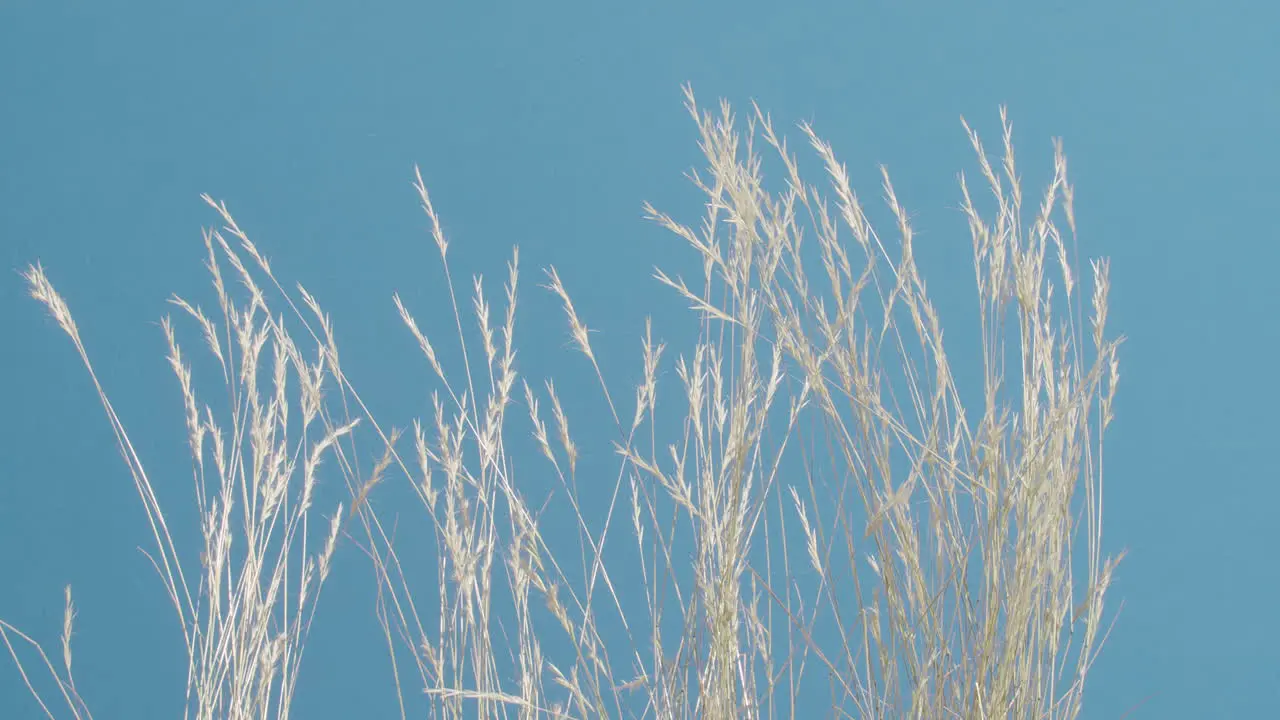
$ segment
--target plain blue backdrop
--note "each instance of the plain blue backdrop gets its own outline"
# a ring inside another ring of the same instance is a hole
[[[1112,329],[1126,335],[1116,421],[1107,441],[1106,548],[1129,549],[1110,598],[1125,604],[1086,691],[1086,718],[1143,718],[1280,718],[1280,601],[1277,370],[1280,248],[1273,218],[1280,189],[1280,8],[1265,2],[724,2],[598,3],[417,2],[309,3],[8,0],[0,5],[0,434],[0,616],[56,645],[63,584],[73,584],[80,612],[75,644],[79,686],[100,718],[175,717],[186,676],[176,623],[150,566],[136,548],[151,546],[144,517],[88,379],[67,340],[26,292],[18,271],[39,259],[73,308],[105,385],[175,513],[190,506],[181,410],[157,322],[175,291],[211,306],[199,229],[217,221],[198,194],[222,198],[287,281],[302,281],[333,314],[350,372],[396,425],[427,412],[428,376],[389,299],[396,290],[425,317],[439,320],[438,263],[409,182],[418,163],[452,239],[456,274],[485,273],[496,293],[511,245],[520,244],[526,279],[521,318],[521,362],[528,373],[563,372],[564,328],[553,298],[533,289],[537,269],[555,263],[596,337],[603,365],[633,380],[644,315],[678,323],[681,305],[647,270],[691,260],[676,240],[641,217],[644,200],[696,223],[700,198],[681,174],[701,161],[679,89],[688,81],[707,108],[724,96],[744,113],[754,98],[798,144],[795,122],[810,120],[848,165],[864,198],[879,197],[877,164],[887,165],[920,234],[917,254],[947,318],[971,315],[973,279],[956,175],[976,168],[959,119],[963,115],[996,146],[999,104],[1009,105],[1022,166],[1035,193],[1051,166],[1051,136],[1063,137],[1076,191],[1082,256],[1112,257]],[[396,709],[372,611],[373,583],[364,557],[347,546],[322,600],[295,707],[298,718],[393,717]],[[39,714],[6,658],[0,665],[0,718],[28,718]],[[587,391],[570,399],[583,417],[603,410]],[[949,332],[952,356],[977,347]]]

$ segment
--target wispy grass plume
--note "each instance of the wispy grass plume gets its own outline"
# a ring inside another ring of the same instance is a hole
[[[205,237],[221,322],[179,298],[173,303],[195,322],[230,394],[224,420],[200,402],[170,323],[163,324],[185,405],[204,542],[199,567],[183,562],[147,476],[100,383],[98,391],[152,523],[156,564],[183,628],[190,659],[187,714],[202,718],[287,718],[307,629],[341,528],[357,537],[377,573],[377,607],[402,717],[479,718],[985,718],[1068,719],[1080,716],[1087,676],[1104,638],[1104,603],[1116,561],[1102,554],[1103,434],[1113,415],[1119,341],[1107,334],[1108,265],[1097,260],[1086,274],[1074,265],[1075,218],[1065,156],[1056,144],[1051,181],[1026,209],[1005,113],[1000,157],[992,158],[966,123],[985,199],[960,178],[961,205],[972,243],[980,338],[964,343],[982,384],[960,390],[916,254],[912,225],[886,170],[880,188],[894,227],[877,231],[832,148],[805,124],[799,130],[824,173],[825,189],[804,179],[799,162],[758,107],[740,124],[726,104],[708,114],[685,92],[707,168],[690,176],[706,198],[706,216],[694,227],[646,205],[648,217],[686,243],[703,272],[690,280],[669,269],[654,272],[700,319],[694,342],[669,349],[647,324],[641,343],[641,382],[623,394],[591,346],[592,336],[562,274],[548,267],[544,287],[564,306],[575,379],[591,377],[610,409],[604,418],[570,418],[554,378],[524,379],[515,362],[520,255],[513,251],[497,304],[481,278],[457,288],[440,219],[419,174],[415,185],[444,269],[445,339],[432,335],[398,295],[392,300],[437,386],[427,416],[413,421],[407,442],[376,419],[339,363],[335,328],[310,293],[287,291],[225,207],[208,199],[224,225]],[[418,497],[433,543],[414,565],[434,568],[432,582],[421,588],[372,497],[384,482],[403,482]],[[615,453],[616,471],[606,478],[608,505],[585,507],[578,487],[583,452],[573,430],[593,420],[589,441]],[[350,510],[337,508],[313,539],[309,528],[319,461],[328,455],[351,492]],[[576,529],[547,533],[522,477],[550,473]],[[32,291],[68,334],[98,384],[68,309],[37,264],[27,272]],[[69,640],[62,672],[44,658],[75,717],[89,716],[71,681]],[[382,451],[367,469],[356,451],[357,422]],[[778,189],[766,182],[760,147],[778,164]],[[248,300],[238,302],[222,276],[224,263]],[[317,349],[308,362],[286,325]],[[634,545],[632,565],[616,563],[620,543]],[[0,623],[3,639],[33,640]]]

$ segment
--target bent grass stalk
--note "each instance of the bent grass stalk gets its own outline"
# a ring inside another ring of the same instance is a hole
[[[339,363],[335,329],[306,289],[288,292],[225,206],[205,196],[224,224],[204,236],[223,328],[183,299],[172,302],[195,320],[231,394],[226,423],[198,402],[170,322],[163,324],[184,399],[204,543],[199,572],[184,568],[149,480],[98,380],[68,309],[38,264],[26,273],[33,293],[72,339],[94,381],[149,516],[158,552],[153,560],[182,623],[190,664],[186,714],[201,718],[287,718],[307,632],[341,527],[360,534],[379,586],[377,610],[403,717],[534,717],[773,718],[825,713],[856,718],[1078,718],[1087,676],[1103,640],[1102,606],[1118,558],[1102,557],[1102,435],[1112,417],[1120,341],[1106,336],[1108,265],[1093,262],[1089,317],[1069,253],[1076,229],[1062,145],[1055,145],[1053,177],[1031,218],[1025,218],[1009,123],[1002,109],[1003,153],[997,170],[966,123],[996,215],[985,219],[961,175],[962,206],[972,238],[981,334],[981,403],[965,407],[945,349],[940,321],[916,264],[912,227],[885,171],[882,190],[896,226],[892,243],[874,229],[833,150],[806,124],[800,128],[828,176],[830,200],[802,178],[797,160],[758,107],[742,132],[727,103],[716,116],[702,111],[685,89],[708,169],[691,179],[707,197],[707,215],[696,230],[646,205],[648,216],[692,247],[704,270],[695,283],[657,269],[656,278],[684,298],[700,319],[698,339],[674,364],[679,388],[660,414],[658,380],[666,349],[646,324],[641,381],[627,422],[561,275],[549,267],[545,286],[563,305],[572,345],[594,373],[613,420],[617,466],[605,511],[583,509],[578,484],[580,452],[553,379],[529,383],[516,372],[515,334],[520,254],[513,251],[498,321],[479,277],[464,312],[449,266],[448,242],[420,174],[415,185],[442,263],[461,368],[450,369],[399,295],[393,302],[438,383],[430,419],[413,421],[410,453],[376,420]],[[392,471],[402,474],[420,501],[436,545],[434,589],[419,593],[370,494]],[[577,525],[579,568],[545,536],[519,478],[542,470],[508,448],[508,409],[522,401],[531,436]],[[338,506],[314,551],[308,527],[319,461],[330,454],[354,498],[348,511]],[[74,717],[90,716],[71,679],[69,589],[62,673],[39,651]],[[307,363],[263,288],[277,295],[317,350]],[[368,470],[362,469],[353,432],[365,423],[384,451]],[[784,170],[781,192],[766,189],[757,142],[767,145]],[[635,542],[639,567],[616,567],[605,560],[609,543]],[[647,616],[627,616],[622,595],[643,595]],[[0,622],[0,635],[18,661],[10,635],[39,649],[33,639]],[[237,300],[222,278],[227,262],[249,300]],[[258,385],[259,366],[269,348],[271,388]],[[289,435],[290,406],[302,414],[301,433]],[[331,380],[338,400],[323,401],[320,388]]]

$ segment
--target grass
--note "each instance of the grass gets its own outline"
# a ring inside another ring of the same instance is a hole
[[[649,328],[642,339],[642,379],[625,404],[591,347],[591,335],[555,268],[543,271],[543,287],[562,301],[573,347],[608,403],[617,461],[606,512],[581,505],[577,446],[555,384],[519,375],[515,345],[520,253],[512,253],[499,309],[476,279],[467,308],[449,269],[449,244],[420,175],[416,185],[443,267],[460,367],[449,369],[405,302],[392,299],[438,382],[430,415],[405,434],[379,423],[342,367],[330,318],[304,288],[289,292],[225,206],[206,197],[223,226],[204,235],[220,319],[177,297],[172,303],[197,326],[230,394],[225,413],[202,404],[170,321],[163,325],[183,395],[203,541],[199,566],[184,565],[145,470],[95,373],[70,312],[38,264],[26,273],[32,292],[71,338],[93,379],[151,522],[156,548],[152,557],[183,628],[190,667],[185,717],[288,718],[308,629],[341,532],[363,547],[378,577],[377,613],[403,717],[629,717],[1076,718],[1081,713],[1086,679],[1102,643],[1104,601],[1117,559],[1102,555],[1103,432],[1112,418],[1119,341],[1106,335],[1108,264],[1094,261],[1087,291],[1073,263],[1075,222],[1063,148],[1056,146],[1051,183],[1027,218],[1007,118],[997,166],[969,130],[995,217],[985,218],[961,176],[962,205],[972,239],[979,311],[982,383],[965,407],[914,253],[912,228],[885,172],[883,191],[896,225],[891,242],[874,230],[834,151],[806,125],[800,130],[827,174],[828,195],[802,179],[797,160],[757,107],[742,128],[725,104],[718,115],[702,111],[686,91],[708,169],[691,177],[706,197],[707,215],[695,229],[646,205],[650,218],[688,243],[704,271],[691,281],[659,270],[656,278],[684,298],[699,321],[698,338],[672,362]],[[435,576],[424,593],[404,567],[393,532],[370,498],[392,477],[414,490],[435,543]],[[35,647],[72,717],[92,717],[71,677],[69,589],[61,666],[14,626],[0,622],[0,634],[35,694],[17,646]],[[547,536],[519,478],[550,471],[577,526],[577,556],[563,531]],[[312,499],[322,458],[345,479],[351,501],[318,520]],[[782,189],[766,189],[758,144],[779,163]],[[356,435],[378,444],[377,459],[361,463]],[[520,450],[520,438],[531,436],[540,458]],[[675,367],[675,387],[657,381],[666,367]]]

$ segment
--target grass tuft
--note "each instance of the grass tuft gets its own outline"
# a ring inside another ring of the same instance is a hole
[[[402,298],[392,300],[438,384],[429,417],[413,421],[410,443],[377,421],[342,368],[331,320],[305,288],[288,291],[224,205],[205,197],[223,224],[205,234],[208,267],[219,303],[216,321],[182,298],[172,303],[194,322],[229,394],[222,412],[203,404],[169,319],[162,323],[184,402],[202,541],[199,566],[183,562],[146,472],[95,373],[70,312],[38,263],[26,272],[30,290],[74,343],[96,387],[152,526],[155,564],[183,629],[189,663],[185,715],[200,718],[287,718],[318,594],[328,574],[340,531],[357,536],[377,573],[379,618],[403,717],[748,718],[827,716],[858,718],[1078,718],[1087,676],[1104,638],[1103,605],[1118,559],[1102,556],[1102,436],[1112,418],[1120,341],[1107,336],[1108,263],[1092,262],[1088,299],[1074,257],[1075,217],[1063,146],[1056,144],[1052,179],[1035,206],[1026,210],[1005,112],[1000,158],[989,158],[976,132],[965,124],[994,214],[984,216],[961,175],[962,207],[973,244],[983,382],[965,406],[915,254],[912,226],[885,170],[881,189],[895,228],[885,236],[874,228],[831,146],[805,124],[799,129],[826,174],[826,193],[802,179],[798,161],[757,106],[742,127],[726,103],[713,115],[685,91],[707,168],[691,176],[708,208],[696,229],[646,205],[649,218],[687,243],[704,272],[695,279],[654,271],[700,318],[698,337],[673,362],[678,383],[658,383],[671,352],[646,326],[634,408],[622,407],[560,273],[548,267],[545,287],[562,303],[572,348],[583,357],[609,407],[617,465],[606,509],[582,507],[580,451],[554,380],[521,378],[514,350],[520,255],[513,251],[500,307],[492,305],[481,278],[474,280],[469,311],[459,300],[438,215],[418,173],[415,185],[441,259],[460,368],[448,368]],[[397,474],[416,493],[434,541],[435,582],[424,592],[409,578],[390,530],[370,498]],[[519,477],[549,471],[576,523],[577,557],[544,532]],[[91,717],[71,678],[71,600],[68,588],[61,671],[29,636],[0,621],[0,634],[35,695],[13,639],[36,649],[74,717]],[[344,478],[352,500],[315,527],[313,501],[322,461]],[[781,165],[781,190],[766,188],[759,146]],[[368,469],[358,460],[357,429],[382,449]],[[634,545],[633,564],[617,565],[609,543]],[[532,436],[537,453],[517,453],[510,432]]]

